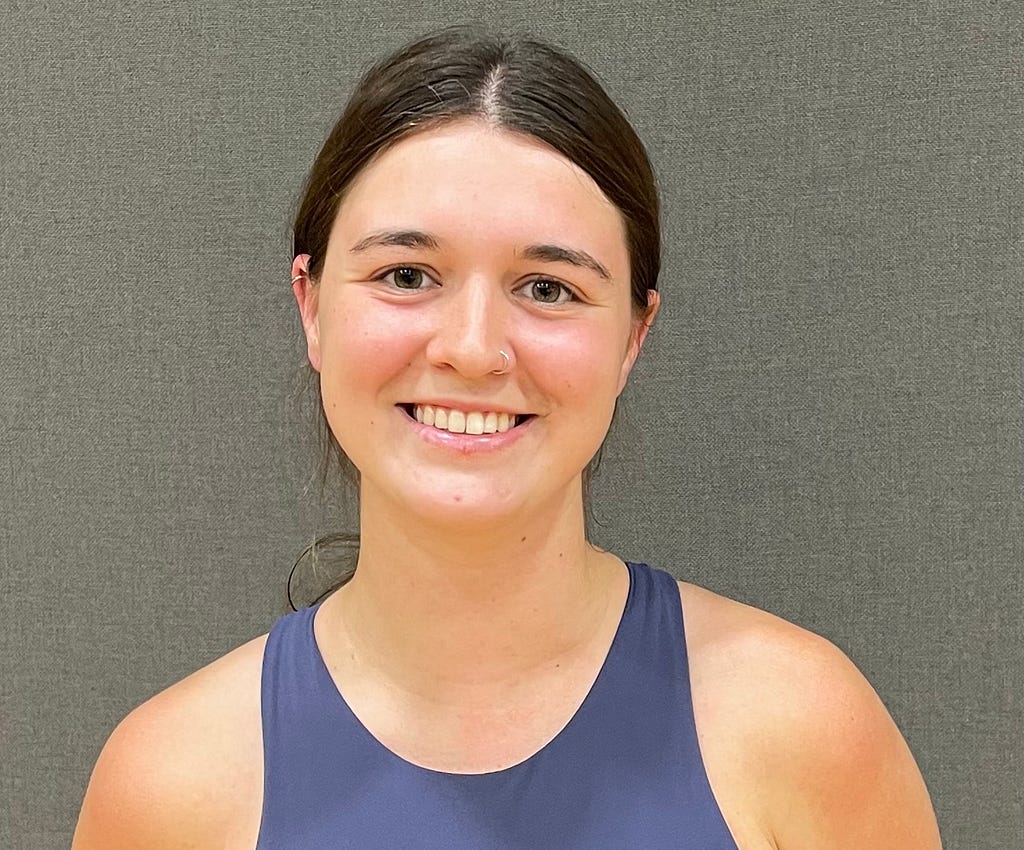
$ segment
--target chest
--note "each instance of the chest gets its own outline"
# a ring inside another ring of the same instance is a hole
[[[344,680],[343,698],[354,719],[383,750],[408,763],[432,771],[453,774],[482,774],[505,770],[524,762],[545,748],[573,723],[593,688],[602,660],[597,658],[582,658],[558,664],[517,686],[503,689],[467,689],[440,702],[413,698],[402,692],[332,671],[335,684]]]

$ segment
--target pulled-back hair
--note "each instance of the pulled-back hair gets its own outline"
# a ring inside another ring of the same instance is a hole
[[[314,282],[320,279],[332,226],[350,183],[373,158],[403,138],[453,120],[472,118],[541,141],[586,171],[622,215],[630,263],[632,307],[637,318],[646,315],[649,291],[657,288],[660,265],[659,203],[653,172],[643,145],[627,119],[596,80],[578,61],[559,49],[529,37],[498,35],[473,27],[454,26],[416,40],[375,64],[364,74],[317,157],[305,183],[294,225],[293,255],[309,254],[308,273]],[[335,463],[351,477],[358,475],[329,428],[316,381],[322,454],[321,489]],[[335,543],[358,543],[354,534],[333,534],[315,541],[306,551],[316,558],[319,547]],[[583,472],[583,493],[586,501],[588,481],[600,460],[600,450]],[[341,585],[352,575],[352,566],[331,589]]]

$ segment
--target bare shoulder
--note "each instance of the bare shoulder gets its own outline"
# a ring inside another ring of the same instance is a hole
[[[126,716],[114,730],[100,754],[87,789],[73,843],[73,850],[200,847],[254,847],[262,797],[262,752],[259,685],[266,634],[243,645],[149,699]]]
[[[680,582],[696,721],[708,774],[727,820],[731,820],[740,847],[802,848],[811,847],[931,850],[941,847],[933,810],[922,777],[903,738],[877,693],[851,660],[829,640],[771,614],[687,583]]]

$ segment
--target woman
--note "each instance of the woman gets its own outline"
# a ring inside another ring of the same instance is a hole
[[[545,45],[451,29],[400,50],[365,77],[317,159],[297,218],[292,281],[330,432],[359,472],[361,542],[355,575],[321,603],[281,619],[273,629],[148,701],[119,724],[97,762],[80,818],[74,848],[550,847],[555,848],[936,848],[940,843],[926,789],[907,747],[873,690],[835,646],[775,617],[600,550],[585,539],[584,502],[587,469],[607,433],[618,398],[658,310],[658,200],[644,146],[598,84],[571,59]]]

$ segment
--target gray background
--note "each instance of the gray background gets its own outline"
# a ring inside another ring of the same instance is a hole
[[[283,578],[313,533],[351,526],[351,505],[321,504],[314,479],[317,454],[305,398],[295,390],[305,355],[289,284],[289,221],[300,183],[361,68],[400,41],[445,22],[469,19],[524,26],[569,48],[592,66],[637,125],[660,174],[665,210],[664,310],[638,368],[596,486],[599,543],[781,615],[834,640],[869,676],[908,739],[931,789],[947,848],[1023,848],[1022,709],[1022,217],[1024,18],[1019,2],[879,3],[656,3],[638,10],[603,2],[501,4],[501,13],[461,4],[262,2],[187,4],[178,0],[144,9],[128,3],[8,3],[2,14],[0,442],[0,746],[0,847],[67,847],[89,771],[111,727],[136,703],[268,627],[283,610]]]

